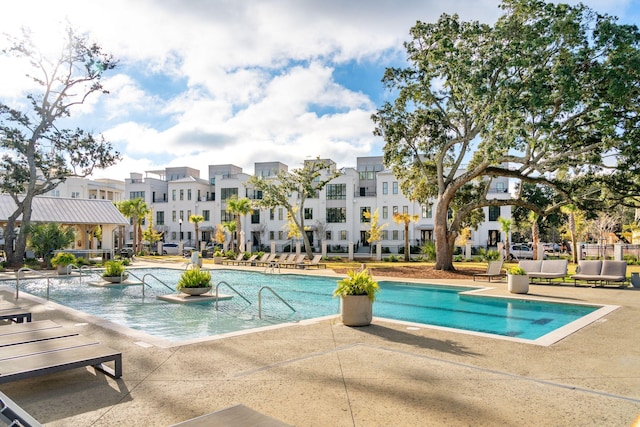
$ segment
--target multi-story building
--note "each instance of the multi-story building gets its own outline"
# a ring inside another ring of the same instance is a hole
[[[402,194],[397,180],[390,171],[383,166],[382,157],[358,157],[355,167],[341,168],[339,176],[331,180],[315,197],[307,199],[304,206],[305,230],[315,251],[319,252],[323,241],[331,252],[346,251],[349,243],[353,243],[357,251],[368,251],[367,234],[370,227],[370,218],[365,213],[378,211],[379,224],[388,224],[383,228],[381,246],[394,254],[404,245],[404,224],[395,224],[392,219],[395,212],[417,215],[418,220],[409,225],[409,240],[414,246],[434,239],[433,204],[422,204],[410,201]],[[212,239],[216,225],[234,219],[227,211],[227,200],[233,196],[259,199],[262,195],[247,184],[250,178],[238,165],[209,165],[209,180],[201,179],[199,171],[185,167],[146,172],[145,176],[134,172],[125,182],[125,196],[130,199],[141,196],[153,212],[154,226],[161,231],[165,242],[182,242],[186,245],[195,246]],[[287,214],[284,206],[273,209],[254,209],[254,213],[241,219],[242,242],[253,248],[262,247],[268,250],[273,242],[279,252],[294,242],[287,238]],[[502,239],[498,217],[511,218],[511,207],[485,207],[486,220],[470,235],[474,246],[495,247]],[[254,175],[267,180],[281,172],[287,172],[289,167],[279,162],[260,162],[254,164]],[[507,178],[497,178],[492,183],[491,197],[509,198]],[[199,236],[195,236],[195,226],[188,221],[191,214],[203,215],[204,221],[198,225]],[[336,171],[336,163],[324,158],[327,168],[323,173],[330,174]]]

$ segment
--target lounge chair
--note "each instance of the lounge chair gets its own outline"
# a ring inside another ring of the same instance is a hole
[[[477,273],[473,275],[473,279],[475,282],[476,277],[480,277],[487,278],[490,283],[493,277],[504,277],[505,273],[501,273],[503,262],[502,260],[497,260],[495,261],[490,261],[487,267],[487,271],[484,273]]]
[[[288,261],[286,261],[283,266],[283,264],[281,264],[282,267],[289,268],[296,268],[301,264],[303,263],[306,256],[305,254],[298,254],[300,255],[293,254],[293,256],[290,256]]]
[[[122,374],[122,354],[89,338],[80,335],[49,320],[12,325],[0,326],[0,383],[8,382],[81,367],[91,366],[114,378],[120,378]],[[113,368],[104,364],[108,362],[113,362]]]
[[[319,269],[322,268],[326,268],[326,264],[324,263],[320,263],[321,259],[322,259],[322,255],[315,255],[313,259],[307,263],[302,262],[304,263],[299,264],[299,267],[304,268],[304,269],[314,267]]]
[[[574,285],[577,286],[578,280],[587,282],[587,284],[592,283],[596,286],[602,286],[607,285],[613,282],[617,283],[627,281],[626,275],[627,265],[626,261],[598,260],[580,260],[575,275],[571,276],[574,281]]]
[[[264,254],[267,255],[266,259],[263,261],[262,259],[256,262],[256,265],[264,267],[265,266],[269,266],[275,259],[277,255],[276,253],[273,253],[269,254]]]
[[[227,259],[222,261],[222,264],[229,265],[229,264],[233,265],[244,260],[244,252],[241,252],[235,259],[231,260]]]
[[[21,323],[25,321],[30,323],[32,319],[32,313],[10,302],[6,301],[0,301],[0,320],[10,320],[16,323]]]
[[[18,405],[2,392],[0,392],[0,421],[10,426],[39,427],[43,425],[25,411]]]
[[[252,264],[256,262],[257,256],[257,254],[255,254],[246,260],[242,260],[237,262],[236,265],[240,266],[241,265],[247,265],[251,266]]]

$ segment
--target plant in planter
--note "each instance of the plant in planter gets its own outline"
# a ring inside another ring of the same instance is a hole
[[[107,281],[113,283],[120,283],[128,278],[128,274],[124,274],[125,270],[125,267],[122,262],[113,260],[111,261],[107,261],[104,265],[104,270],[102,274],[102,278]]]
[[[525,270],[520,267],[513,267],[507,270],[508,291],[512,293],[524,294],[528,293],[529,287],[529,278]]]
[[[218,250],[216,250],[213,255],[214,264],[221,264],[224,256],[224,254],[222,251]]]
[[[365,326],[370,324],[372,319],[372,305],[375,300],[376,293],[380,290],[378,284],[373,278],[366,268],[361,270],[351,270],[347,272],[347,277],[342,279],[337,282],[337,286],[333,293],[334,296],[341,298],[341,315],[343,324],[347,326]]]
[[[70,265],[76,263],[76,257],[72,253],[64,252],[58,252],[52,259],[51,257],[51,262],[52,266],[56,267],[58,274],[65,275],[69,274],[70,270]]]
[[[190,295],[201,295],[211,290],[211,275],[209,271],[203,271],[198,267],[183,271],[177,285],[177,290]]]

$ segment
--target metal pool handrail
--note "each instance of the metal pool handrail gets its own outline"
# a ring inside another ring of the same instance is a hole
[[[25,267],[21,267],[16,273],[16,286],[15,299],[17,300],[19,297],[19,285],[21,273],[24,272],[28,271],[32,272],[36,274],[36,277],[42,277],[47,279],[47,299],[49,299],[50,276],[45,274],[40,273],[35,270]]]
[[[288,307],[294,312],[296,312],[296,310],[287,302],[270,287],[268,286],[265,286],[261,287],[258,293],[258,304],[259,318],[262,319],[261,302],[261,295],[263,290],[266,289],[270,291],[275,296],[279,299]]]
[[[166,287],[172,291],[175,289],[171,287],[151,273],[147,273],[140,279],[139,277],[127,270],[127,272],[131,274],[131,275],[139,280],[141,280],[142,284],[142,295],[144,298],[145,294],[145,285],[151,287],[151,286],[147,284],[145,280],[147,276],[149,276],[155,279]]]
[[[253,304],[244,296],[232,286],[226,282],[225,281],[221,281],[216,285],[215,292],[215,308],[217,311],[218,307],[219,287],[222,283],[228,287],[239,296],[243,299],[249,304]]]

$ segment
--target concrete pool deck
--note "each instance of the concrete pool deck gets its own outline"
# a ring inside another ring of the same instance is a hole
[[[640,332],[635,330],[640,318],[640,291],[632,289],[531,285],[528,297],[620,306],[616,310],[550,346],[532,345],[426,327],[418,328],[376,318],[370,327],[348,328],[333,318],[177,347],[160,348],[99,325],[50,303],[42,304],[21,296],[19,304],[31,307],[35,320],[50,319],[123,352],[123,377],[117,381],[87,367],[0,385],[0,390],[46,426],[166,426],[238,404],[243,405],[288,424],[299,426],[446,426],[455,425],[550,426],[630,426],[640,414]],[[491,286],[481,293],[507,296],[506,283],[428,280],[433,283]],[[1,287],[0,297],[13,302],[13,282]]]

